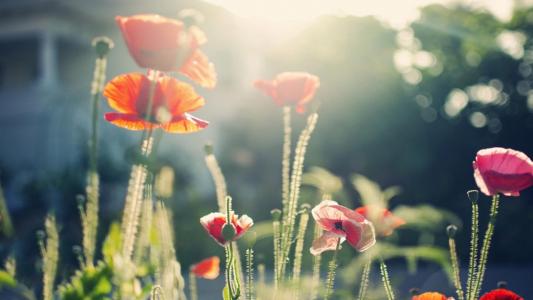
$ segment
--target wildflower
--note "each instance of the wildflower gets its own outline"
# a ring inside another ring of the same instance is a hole
[[[195,276],[206,279],[215,279],[219,276],[220,268],[220,260],[218,256],[214,256],[203,260],[196,264],[192,266],[190,270]]]
[[[156,79],[152,103],[152,107],[148,108],[151,86],[151,82],[145,75],[138,73],[130,73],[116,77],[107,84],[104,90],[104,95],[107,99],[110,107],[118,112],[105,113],[105,119],[114,125],[132,130],[141,130],[155,128],[161,128],[167,132],[178,133],[192,133],[207,127],[208,122],[188,114],[202,107],[205,103],[204,99],[198,95],[190,85],[167,76],[162,76]],[[145,116],[150,112],[149,117]]]
[[[154,14],[145,14],[126,17],[117,16],[116,21],[121,31],[129,51],[136,63],[141,67],[167,72],[174,71],[179,72],[201,85],[210,88],[214,87],[216,83],[216,73],[213,64],[209,62],[208,58],[203,52],[199,50],[200,45],[204,44],[207,40],[204,33],[197,26],[191,26],[187,27],[182,21],[167,18]]]
[[[524,298],[509,290],[504,288],[500,288],[493,290],[481,296],[480,300],[524,300]]]
[[[405,220],[392,214],[392,212],[385,208],[383,208],[373,205],[365,205],[354,210],[363,216],[370,221],[374,225],[377,235],[383,237],[391,235],[395,229],[405,224]]]
[[[313,255],[317,255],[327,250],[335,250],[337,242],[341,243],[345,240],[354,248],[359,252],[363,252],[375,244],[375,234],[373,225],[360,214],[339,204],[335,201],[327,200],[322,202],[312,209],[312,214],[314,219],[325,232],[318,239],[314,241],[310,250]]]
[[[216,213],[211,213],[201,218],[200,221],[201,224],[210,236],[218,243],[222,246],[224,246],[230,241],[234,241],[240,238],[253,224],[253,220],[246,215],[242,215],[239,219],[235,214],[231,213],[231,222],[227,224],[227,220],[226,215],[218,212],[214,212]],[[233,230],[231,235],[228,234],[226,228],[228,228],[226,225],[231,225],[231,227]]]
[[[273,99],[279,106],[295,105],[297,113],[305,113],[305,106],[313,97],[320,84],[318,77],[304,72],[284,72],[276,76],[274,80],[259,80],[254,83],[255,86]]]
[[[529,157],[523,153],[512,149],[498,148],[487,148],[479,151],[473,164],[475,181],[482,192],[489,196],[501,193],[507,196],[519,196],[520,191],[533,185],[533,163]]]
[[[437,292],[425,292],[425,293],[418,295],[414,295],[412,298],[412,300],[453,300],[453,298],[449,298],[442,294]]]

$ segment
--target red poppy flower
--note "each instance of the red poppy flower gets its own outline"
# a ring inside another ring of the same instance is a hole
[[[481,296],[480,300],[524,300],[524,298],[520,296],[509,290],[503,288],[499,288],[491,291]]]
[[[320,227],[325,231],[321,237],[314,241],[310,250],[313,255],[317,255],[327,250],[334,250],[339,239],[341,243],[345,240],[354,248],[359,252],[363,252],[375,244],[375,234],[373,226],[370,222],[361,215],[352,210],[340,205],[336,201],[327,200],[322,202],[312,209],[312,213],[313,217]]]
[[[180,72],[192,80],[205,87],[211,88],[215,86],[216,82],[216,73],[213,64],[208,59],[204,53],[199,50],[199,46],[207,41],[203,32],[198,28],[194,26],[187,28],[181,21],[167,18],[154,14],[146,14],[127,17],[116,16],[116,21],[121,31],[129,51],[134,60],[140,67],[153,69],[167,72],[172,71]]]
[[[304,72],[285,72],[276,76],[274,80],[259,80],[254,83],[255,86],[273,99],[279,106],[295,105],[297,113],[305,113],[305,106],[313,97],[320,84],[318,77]]]
[[[229,241],[225,239],[222,233],[223,228],[227,223],[226,219],[226,215],[218,212],[214,213],[211,213],[201,218],[200,221],[201,224],[211,237],[218,243],[222,246],[225,246]],[[234,241],[241,237],[253,224],[253,220],[246,215],[242,215],[239,219],[237,215],[231,213],[231,221],[230,223],[234,230],[235,234],[231,241]]]
[[[214,256],[203,260],[196,264],[191,267],[191,272],[196,276],[201,278],[208,279],[212,280],[218,278],[220,271],[220,261],[219,257]]]
[[[394,230],[400,226],[404,225],[406,223],[403,219],[393,215],[389,210],[373,205],[365,205],[354,210],[363,216],[367,219],[371,221],[375,228],[376,232],[379,236],[388,236],[392,234]]]
[[[444,295],[440,293],[436,292],[427,292],[422,294],[413,296],[412,299],[413,300],[443,300],[454,299],[452,298],[448,298]]]
[[[167,76],[163,76],[156,79],[150,116],[146,121],[151,82],[145,75],[138,73],[130,73],[116,77],[107,84],[104,90],[104,95],[107,99],[110,107],[118,112],[105,113],[105,119],[115,125],[132,130],[142,130],[152,128],[161,128],[167,132],[178,133],[192,133],[207,127],[208,122],[188,114],[202,107],[205,102],[203,98],[197,94],[190,85]]]
[[[512,149],[496,148],[482,149],[477,153],[476,158],[473,164],[475,181],[480,189],[483,193],[490,196],[499,193],[509,196],[519,196],[520,191],[533,185],[533,163],[529,157],[523,153]]]

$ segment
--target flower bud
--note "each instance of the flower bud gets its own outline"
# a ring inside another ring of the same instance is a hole
[[[470,200],[471,201],[473,202],[471,203],[477,203],[479,197],[479,193],[478,190],[471,190],[467,192],[467,195]]]
[[[419,295],[420,294],[420,290],[417,288],[411,288],[409,291],[409,293],[413,296]]]
[[[101,58],[107,55],[110,50],[114,47],[114,45],[113,41],[109,38],[105,36],[101,36],[94,38],[92,42],[92,46],[95,48],[97,55]]]
[[[223,228],[222,229],[222,238],[223,236],[224,240],[229,241],[233,240],[236,234],[235,227],[234,229],[233,225],[225,224]]]
[[[280,209],[272,209],[271,212],[272,217],[273,221],[279,221],[281,218],[282,213]]]
[[[204,151],[206,155],[210,155],[213,154],[214,150],[213,149],[213,145],[210,143],[206,143],[204,146]]]
[[[506,289],[507,287],[507,282],[505,281],[499,281],[497,284],[497,288],[502,289]]]
[[[453,225],[449,225],[448,227],[447,225],[446,231],[449,238],[453,239],[455,236],[458,228],[456,227],[458,226]]]
[[[306,203],[305,203],[300,206],[302,214],[303,213],[310,213],[308,212],[312,209],[311,208],[310,204]]]
[[[178,18],[184,23],[186,27],[196,26],[204,22],[204,17],[199,11],[192,9],[182,9],[178,14]]]

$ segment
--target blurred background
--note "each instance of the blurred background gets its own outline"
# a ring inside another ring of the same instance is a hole
[[[0,259],[14,253],[18,261],[18,275],[26,284],[39,285],[37,233],[47,212],[54,211],[61,226],[62,256],[59,282],[66,279],[78,265],[71,247],[81,243],[81,229],[75,196],[84,192],[90,113],[89,93],[95,55],[90,45],[93,36],[108,35],[116,42],[108,61],[108,79],[125,72],[141,71],[129,56],[113,16],[152,12],[174,18],[182,8],[195,8],[206,17],[202,26],[210,42],[203,48],[217,68],[219,82],[215,90],[196,89],[208,102],[196,115],[211,122],[209,128],[195,135],[165,135],[160,150],[160,164],[172,166],[176,172],[175,195],[167,204],[174,211],[177,255],[185,267],[207,256],[224,254],[205,234],[197,219],[216,208],[214,188],[203,160],[202,145],[212,142],[228,183],[237,213],[246,213],[258,221],[270,220],[269,210],[280,207],[282,126],[280,108],[251,85],[255,79],[269,79],[284,71],[304,71],[319,75],[322,84],[315,98],[320,102],[319,121],[307,151],[306,172],[315,166],[330,170],[344,187],[336,189],[336,199],[350,207],[360,206],[362,194],[353,187],[353,174],[362,174],[382,187],[399,186],[402,191],[390,201],[391,207],[428,205],[455,215],[433,225],[433,234],[420,237],[407,229],[398,233],[397,244],[446,246],[445,226],[453,220],[464,225],[458,235],[459,253],[466,265],[470,206],[465,191],[475,188],[471,163],[478,149],[495,146],[510,147],[533,156],[533,1],[522,0],[436,1],[344,1],[277,1],[212,0],[208,1],[44,0],[1,0],[0,7],[0,179],[15,232],[1,235]],[[518,198],[503,198],[490,259],[487,289],[500,280],[507,280],[510,287],[526,298],[533,297],[530,279],[533,274],[533,189],[528,189]],[[102,120],[100,141],[101,207],[100,241],[104,238],[111,222],[120,218],[131,162],[128,155],[138,142],[140,134],[115,127]],[[421,271],[403,286],[451,291],[450,286],[439,278],[438,266],[421,263]],[[306,187],[301,201],[314,205],[321,199],[316,187]],[[268,263],[270,240],[258,241],[256,253]],[[489,198],[481,197],[482,226],[486,224]],[[302,128],[305,116],[294,117],[294,134]],[[401,270],[406,266],[400,259],[390,268]],[[346,263],[355,255],[347,250]],[[102,99],[103,111],[110,110]]]

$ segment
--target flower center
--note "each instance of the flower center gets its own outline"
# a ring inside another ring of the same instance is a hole
[[[342,223],[343,222],[338,221],[340,222],[336,222],[334,223],[335,229],[339,230],[343,230]]]

